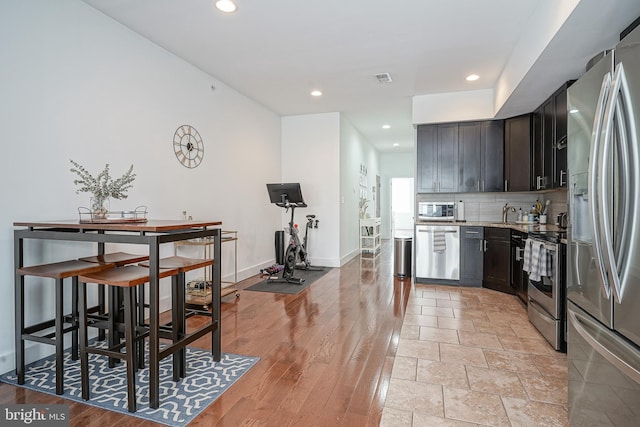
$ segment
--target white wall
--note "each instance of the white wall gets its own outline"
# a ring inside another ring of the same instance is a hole
[[[309,243],[310,261],[315,265],[336,267],[340,265],[339,261],[340,253],[339,241],[337,237],[340,233],[340,211],[339,207],[340,169],[340,113],[328,113],[282,117],[282,146],[281,150],[282,168],[281,182],[297,182],[301,184],[302,193],[308,208],[296,210],[296,222],[301,226],[300,230],[304,233],[305,214],[316,214],[319,221],[319,228],[310,231]],[[282,226],[286,227],[290,217],[282,212]],[[274,206],[272,210],[283,210]]]
[[[380,156],[381,180],[381,238],[386,239],[391,238],[391,178],[414,178],[416,162],[416,156],[415,151],[411,152],[400,152],[382,153]]]
[[[493,109],[494,113],[491,117],[498,113],[510,96],[521,82],[561,27],[566,21],[581,0],[567,0],[560,2],[541,2],[536,6],[534,14],[530,18],[531,24],[527,27],[516,45],[495,85],[495,97]],[[535,31],[535,36],[526,33]]]
[[[340,185],[341,204],[340,209],[341,213],[340,238],[340,246],[341,266],[359,253],[359,214],[361,165],[366,166],[367,198],[369,200],[367,212],[372,218],[375,214],[375,203],[373,199],[372,189],[375,185],[376,175],[380,175],[379,158],[378,153],[364,137],[349,121],[342,117],[340,131],[340,171],[341,176]],[[381,196],[376,194],[375,198]]]
[[[494,105],[494,93],[493,89],[486,89],[472,91],[454,92],[414,96],[412,99],[412,124],[438,123],[475,120],[491,119],[495,116]]]
[[[14,280],[12,222],[19,220],[37,220],[77,218],[76,207],[88,204],[89,194],[76,194],[69,162],[70,157],[96,173],[108,162],[114,174],[120,176],[132,163],[137,177],[128,199],[111,201],[111,209],[129,209],[142,204],[147,205],[150,218],[179,218],[184,209],[196,219],[220,219],[225,229],[239,230],[238,264],[241,278],[256,274],[261,267],[273,261],[273,230],[280,225],[280,211],[269,204],[264,183],[279,181],[281,168],[279,116],[77,0],[6,0],[0,3],[0,99],[0,122],[3,132],[0,170],[2,209],[0,213],[0,272],[5,294],[0,301],[0,372],[14,368],[13,348],[14,316],[12,284]],[[173,153],[172,142],[174,132],[181,124],[191,124],[200,132],[205,144],[205,159],[197,169],[188,169],[179,164]],[[27,242],[25,261],[27,265],[69,259],[94,253],[92,246],[66,243]],[[41,291],[30,285],[27,294],[29,309],[28,321],[52,316],[51,298],[53,286]],[[230,246],[223,251],[223,275],[230,276],[233,263]],[[43,351],[51,353],[52,347],[39,345],[37,350],[28,352],[33,358]]]
[[[339,112],[282,117],[282,182],[300,182],[304,198],[309,207],[296,214],[298,224],[303,224],[305,212],[315,213],[320,221],[318,230],[313,230],[310,251],[312,264],[336,267],[343,265],[359,253],[359,213],[360,165],[366,166],[369,204],[368,212],[372,217],[376,211],[371,188],[375,186],[375,177],[379,172],[378,154],[359,132]],[[282,227],[286,227],[289,217],[283,214],[282,219]]]

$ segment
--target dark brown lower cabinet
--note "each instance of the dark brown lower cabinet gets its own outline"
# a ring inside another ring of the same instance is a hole
[[[460,284],[467,286],[474,286],[481,287],[483,278],[483,245],[484,229],[480,226],[462,226],[460,236]]]
[[[512,294],[516,294],[511,285],[511,230],[507,228],[501,228],[487,227],[484,231],[483,281],[483,287]]]
[[[525,305],[527,304],[528,274],[523,271],[524,257],[525,242],[527,238],[527,234],[516,230],[511,230],[511,277],[510,284],[512,289]]]

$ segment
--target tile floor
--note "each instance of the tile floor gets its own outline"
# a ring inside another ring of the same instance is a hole
[[[526,309],[516,297],[486,289],[425,285],[416,284],[410,296],[399,342],[381,422],[383,427],[412,426],[568,426],[567,411],[567,367],[566,354],[555,351],[528,321]]]

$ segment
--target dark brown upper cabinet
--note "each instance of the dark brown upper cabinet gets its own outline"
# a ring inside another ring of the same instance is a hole
[[[554,96],[555,110],[555,158],[553,187],[566,187],[568,178],[567,173],[567,124],[568,120],[567,101],[567,89],[573,82],[571,81],[559,89]]]
[[[502,120],[493,121],[459,123],[459,192],[492,192],[504,190],[503,176],[504,136],[504,124]]]
[[[417,129],[417,192],[422,193],[445,192],[458,192],[458,123],[448,123],[433,125],[419,125]]]
[[[529,191],[532,179],[532,156],[532,113],[506,119],[504,122],[504,191]]]
[[[533,114],[533,138],[534,142],[533,167],[533,172],[531,190],[538,190],[562,187],[566,187],[567,174],[567,88],[572,82],[567,82],[546,100]]]

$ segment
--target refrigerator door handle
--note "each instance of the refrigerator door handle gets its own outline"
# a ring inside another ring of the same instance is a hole
[[[621,228],[616,230],[616,234],[622,236],[620,249],[617,257],[614,248],[614,242],[612,230],[613,223],[609,209],[601,208],[602,215],[604,242],[604,256],[611,280],[611,286],[616,303],[621,303],[623,297],[626,269],[621,265],[627,257],[627,251],[630,243],[630,239],[636,237],[630,235],[628,219],[633,217],[634,213],[631,209],[630,202],[632,198],[631,190],[636,168],[632,170],[629,163],[630,157],[630,149],[636,148],[629,143],[635,139],[635,130],[633,114],[628,84],[623,64],[619,63],[616,67],[605,114],[601,137],[604,141],[602,162],[600,166],[601,178],[600,182],[601,192],[607,202],[613,199],[608,195],[612,188],[609,176],[606,169],[614,152],[614,137],[613,133],[614,123],[617,129],[615,141],[615,147],[620,155],[616,156],[624,182],[621,196],[618,200],[622,221]],[[637,163],[637,155],[633,163]]]
[[[619,301],[623,301],[625,290],[630,283],[629,277],[631,266],[629,262],[632,244],[638,241],[638,229],[634,224],[634,219],[637,219],[640,212],[637,199],[632,192],[640,188],[640,157],[638,151],[638,142],[636,124],[631,94],[623,63],[619,63],[616,67],[616,74],[618,75],[620,90],[618,95],[616,121],[620,155],[618,157],[625,182],[622,203],[621,217],[622,225],[620,230],[616,230],[616,234],[622,237],[616,261],[619,269]]]
[[[594,251],[596,255],[596,266],[601,278],[601,285],[604,296],[609,299],[611,295],[611,290],[606,272],[605,263],[602,253],[601,234],[602,222],[600,216],[600,205],[601,203],[599,195],[598,177],[601,148],[601,131],[603,118],[605,111],[605,105],[608,98],[611,85],[611,73],[607,73],[603,78],[595,113],[593,127],[589,160],[589,179],[588,184],[590,217],[593,233],[593,241]]]
[[[598,209],[600,216],[599,228],[601,235],[600,250],[598,251],[604,262],[604,269],[603,273],[608,279],[610,290],[616,302],[620,303],[619,296],[619,277],[613,247],[612,229],[613,223],[610,213],[612,200],[611,193],[612,184],[610,170],[613,163],[613,137],[612,133],[620,85],[619,73],[617,69],[612,80],[609,96],[605,107],[600,139],[602,146],[602,154],[599,158],[598,171]]]
[[[609,362],[635,382],[640,384],[640,366],[637,356],[637,351],[620,338],[615,335],[609,330],[590,318],[572,309],[571,304],[567,308],[569,320],[581,337],[586,340],[588,344]]]

